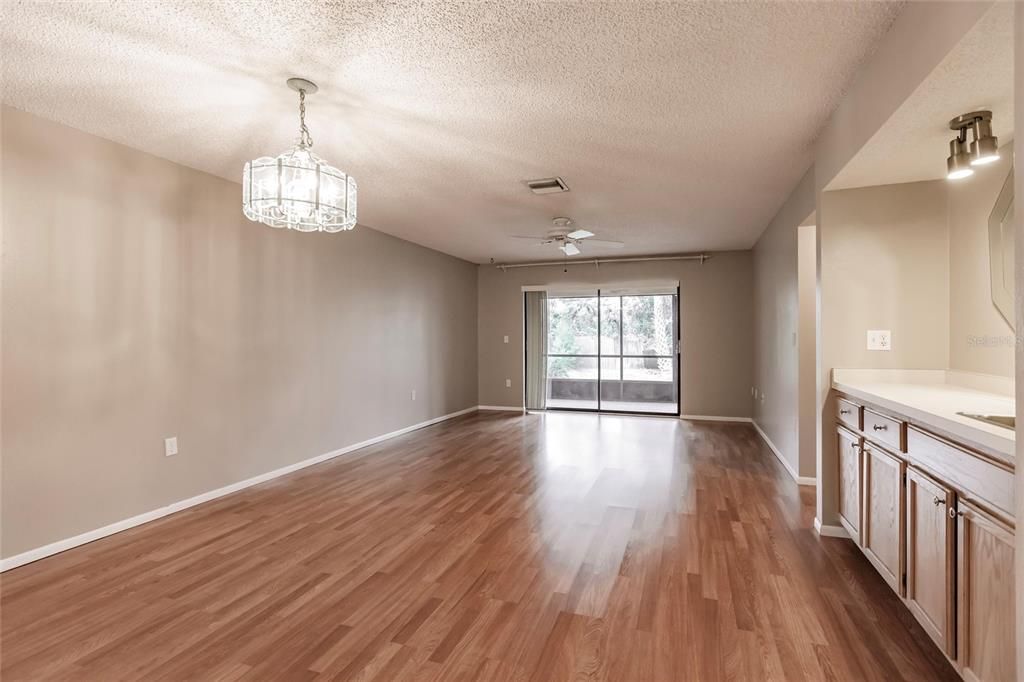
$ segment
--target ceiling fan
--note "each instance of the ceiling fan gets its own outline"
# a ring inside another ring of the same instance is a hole
[[[554,227],[545,238],[514,236],[514,239],[534,241],[536,246],[545,246],[549,244],[554,244],[567,256],[574,256],[581,253],[580,247],[584,242],[588,245],[609,248],[623,248],[624,242],[594,239],[594,233],[584,229],[568,230],[573,220],[563,217],[555,217],[552,222]]]

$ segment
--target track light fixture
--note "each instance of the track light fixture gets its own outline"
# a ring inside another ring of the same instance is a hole
[[[957,136],[949,142],[950,155],[947,159],[947,179],[954,180],[970,176],[974,173],[974,167],[989,164],[999,159],[998,138],[992,135],[991,126],[992,112],[985,110],[966,113],[954,118],[949,123],[950,129],[957,132]],[[973,135],[969,147],[967,142],[968,130]]]

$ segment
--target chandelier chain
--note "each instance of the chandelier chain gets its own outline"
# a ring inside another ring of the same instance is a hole
[[[300,147],[307,148],[313,146],[313,140],[305,121],[305,97],[306,93],[304,89],[299,89],[299,103],[300,125]]]

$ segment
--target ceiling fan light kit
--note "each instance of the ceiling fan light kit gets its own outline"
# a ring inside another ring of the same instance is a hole
[[[625,243],[617,241],[592,239],[595,235],[591,231],[583,229],[568,230],[573,221],[566,217],[557,217],[552,220],[554,228],[547,237],[543,238],[520,236],[514,236],[513,239],[533,241],[536,246],[545,246],[553,243],[562,251],[565,256],[575,256],[582,253],[580,246],[587,245],[610,248],[622,248]]]
[[[326,162],[311,151],[313,141],[305,122],[305,97],[318,91],[317,85],[303,78],[289,78],[287,86],[299,93],[299,113],[300,123],[299,140],[296,146],[276,157],[261,157],[246,163],[243,172],[243,213],[250,220],[276,228],[285,228],[303,232],[339,232],[353,229],[357,222],[357,186],[354,178]]]

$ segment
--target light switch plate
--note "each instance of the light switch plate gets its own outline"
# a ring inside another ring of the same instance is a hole
[[[505,382],[505,386],[510,389],[512,384],[510,379],[506,379]]]
[[[165,438],[165,456],[173,456],[178,454],[178,445],[176,437]]]
[[[503,338],[505,344],[508,344],[509,342],[509,336],[507,335],[506,334]]]
[[[892,346],[891,339],[891,330],[867,330],[867,350],[878,351],[890,351]]]

